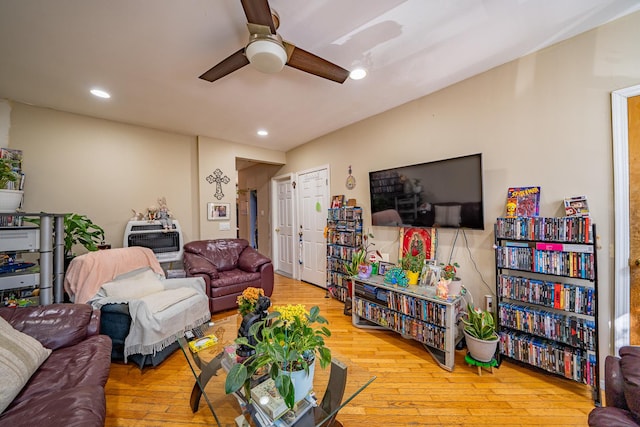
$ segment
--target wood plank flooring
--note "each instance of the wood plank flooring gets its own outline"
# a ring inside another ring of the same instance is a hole
[[[441,369],[419,343],[389,331],[356,329],[351,324],[351,317],[343,315],[343,303],[326,297],[324,289],[277,275],[273,300],[274,304],[301,303],[309,307],[317,304],[328,321],[333,334],[329,341],[329,347],[377,376],[376,380],[339,413],[338,419],[346,427],[383,426],[587,426],[587,416],[593,405],[590,389],[577,383],[530,369],[505,361],[493,374],[485,372],[479,377],[476,369],[464,364],[465,351],[456,351],[456,367],[452,373]],[[155,426],[159,427],[213,425],[214,419],[204,404],[194,415],[189,408],[189,398],[194,378],[182,353],[179,349],[158,367],[141,370],[132,364],[113,363],[106,388],[107,410],[106,426]],[[214,314],[213,320],[233,313],[227,312]]]

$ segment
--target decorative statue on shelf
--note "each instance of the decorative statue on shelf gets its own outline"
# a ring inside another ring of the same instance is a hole
[[[155,214],[155,219],[161,222],[164,231],[168,231],[172,229],[172,225],[173,225],[170,212],[168,209],[165,196],[158,199],[159,208]]]
[[[244,316],[238,331],[238,336],[245,337],[251,346],[255,346],[257,343],[256,336],[250,334],[250,329],[252,325],[263,320],[268,315],[267,311],[271,304],[269,297],[264,296],[260,296],[258,300],[254,311]],[[237,348],[236,353],[239,358],[245,358],[254,354],[253,348],[245,345],[241,345]],[[257,335],[261,335],[261,330],[257,330]]]

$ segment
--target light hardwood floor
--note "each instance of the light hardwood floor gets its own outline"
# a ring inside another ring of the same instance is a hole
[[[457,351],[454,372],[442,370],[420,344],[389,331],[355,329],[351,324],[351,318],[343,314],[343,303],[325,297],[325,291],[315,286],[276,275],[275,289],[272,299],[274,304],[301,303],[309,307],[317,304],[328,321],[333,336],[329,339],[329,347],[377,376],[376,380],[339,413],[338,418],[345,427],[376,426],[586,426],[588,413],[594,407],[589,388],[568,380],[546,374],[506,361],[492,374],[487,372],[478,377],[477,370],[464,364],[465,351]],[[106,426],[184,426],[213,425],[213,418],[204,404],[196,414],[191,413],[188,402],[194,378],[182,353],[179,349],[158,367],[141,370],[132,364],[113,363],[106,388],[107,410]],[[232,312],[214,314],[213,319],[224,317]]]

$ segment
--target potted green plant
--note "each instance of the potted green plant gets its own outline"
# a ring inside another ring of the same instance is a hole
[[[447,294],[450,297],[455,297],[461,294],[462,288],[462,283],[461,279],[457,275],[457,270],[460,266],[457,262],[449,263],[447,264],[441,264],[441,279],[446,280]]]
[[[104,232],[103,228],[93,222],[85,215],[74,213],[64,215],[64,255],[66,260],[74,257],[73,246],[79,243],[89,251],[94,251],[98,250],[98,245],[104,241]],[[26,221],[40,225],[40,219],[38,218],[25,218]]]
[[[369,238],[374,238],[373,234],[367,233],[362,236],[363,241],[359,249],[355,252],[354,252],[350,261],[345,263],[345,269],[350,276],[358,275],[361,278],[366,278],[370,277],[372,269],[370,258],[371,254],[374,254],[381,258],[383,257],[380,252],[371,248],[376,243],[369,242]]]
[[[419,252],[417,255],[413,255],[410,253],[405,254],[405,256],[401,258],[400,263],[401,266],[407,276],[409,284],[414,285],[418,283],[420,274],[421,273],[425,258],[423,253]]]
[[[463,329],[468,350],[471,356],[476,360],[483,362],[491,362],[496,352],[498,341],[498,336],[496,332],[496,324],[492,313],[486,310],[477,309],[471,304],[467,304],[467,314],[462,319],[464,325]]]
[[[278,391],[289,408],[293,408],[295,404],[309,392],[312,385],[313,373],[317,359],[324,370],[331,362],[331,351],[325,345],[325,338],[330,336],[332,332],[324,325],[329,323],[321,314],[318,306],[313,306],[308,313],[303,305],[289,305],[285,306],[274,306],[273,311],[263,320],[252,325],[248,335],[256,338],[256,344],[252,346],[247,337],[236,338],[236,344],[252,348],[256,352],[240,363],[235,363],[230,370],[225,381],[225,390],[227,394],[235,392],[244,386],[245,396],[250,397],[251,377],[261,370],[267,368],[269,376],[274,380]],[[295,386],[291,376],[300,370],[303,377],[311,380],[306,390],[303,386]]]
[[[4,158],[0,158],[0,212],[15,212],[20,205],[22,199],[23,191],[15,189],[20,176],[14,169],[14,160]]]

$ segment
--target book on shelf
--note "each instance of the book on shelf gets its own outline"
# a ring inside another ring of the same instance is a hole
[[[251,389],[251,398],[256,406],[272,420],[277,419],[287,412],[288,408],[284,400],[280,395],[276,387],[275,382],[272,378],[268,378]]]
[[[541,187],[537,186],[531,186],[529,187],[510,187],[507,192],[506,213],[506,218],[523,217],[537,217],[539,213],[540,195]]]
[[[586,196],[573,196],[575,197],[564,198],[564,205],[566,216],[571,217],[589,217],[589,211],[588,204]]]
[[[568,252],[593,253],[594,250],[593,246],[588,245],[584,244],[576,244],[556,243],[540,242],[536,242],[536,249],[539,250],[555,251]]]

